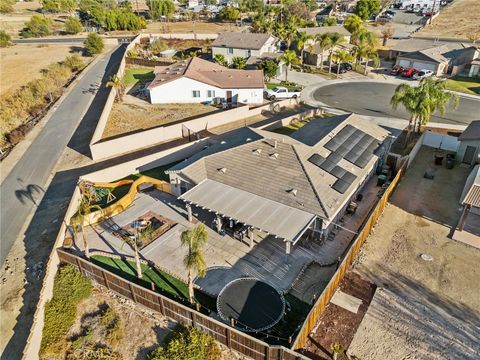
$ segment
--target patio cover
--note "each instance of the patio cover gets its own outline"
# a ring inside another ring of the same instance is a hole
[[[254,227],[289,241],[296,242],[315,219],[316,215],[279,203],[242,190],[208,179],[207,179],[179,197],[185,201],[220,214],[240,222]]]

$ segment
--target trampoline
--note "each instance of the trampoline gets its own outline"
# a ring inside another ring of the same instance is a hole
[[[283,295],[270,285],[255,278],[241,278],[232,281],[223,288],[217,298],[217,309],[219,314],[222,319],[228,322],[233,318],[235,321],[235,327],[247,332],[254,332],[266,330],[272,327],[280,321],[284,314],[285,308],[285,301]]]

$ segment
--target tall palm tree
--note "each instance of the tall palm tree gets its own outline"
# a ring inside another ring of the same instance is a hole
[[[285,81],[288,81],[288,72],[291,66],[299,64],[299,59],[295,51],[291,50],[288,50],[278,59],[286,65],[286,68]]]
[[[301,62],[303,65],[304,57],[304,51],[308,41],[312,39],[312,36],[309,35],[305,32],[297,32],[295,40],[297,51],[300,51],[300,56]]]
[[[318,36],[317,35],[316,39],[321,50],[321,61],[320,68],[323,68],[324,61],[324,57],[325,49],[331,45],[331,42],[330,33],[325,33]]]
[[[194,295],[193,280],[193,272],[194,272],[201,277],[205,276],[207,268],[203,253],[203,246],[207,243],[208,237],[208,232],[202,223],[191,229],[183,231],[181,235],[181,245],[188,247],[188,251],[183,261],[188,271],[188,278],[189,300],[192,305],[195,301]]]
[[[125,90],[126,86],[124,81],[123,78],[115,74],[110,79],[105,86],[109,87],[113,87],[116,91],[116,97],[118,102],[122,102],[123,101],[123,97]]]
[[[339,75],[340,71],[340,64],[344,62],[348,62],[352,60],[353,57],[348,51],[344,50],[337,50],[334,55],[335,58],[337,63],[337,76]]]
[[[345,43],[345,39],[344,36],[336,32],[332,33],[330,33],[330,42],[331,48],[330,46],[329,63],[329,73],[331,73],[332,61],[333,51],[335,47],[344,43]]]
[[[380,65],[380,60],[378,54],[379,53],[375,50],[369,49],[368,50],[365,55],[365,62],[364,75],[367,75],[368,69],[368,64],[370,60],[373,60],[373,67],[376,68]]]
[[[244,69],[246,65],[246,59],[240,56],[236,56],[232,58],[232,67],[236,69]]]

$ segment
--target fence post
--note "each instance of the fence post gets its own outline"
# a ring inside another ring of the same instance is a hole
[[[228,344],[226,344],[228,348],[231,348],[231,332],[230,328],[227,327],[225,328],[226,332],[226,343]]]
[[[84,275],[85,275],[83,271],[83,268],[82,268],[80,259],[77,256],[76,258],[76,262],[81,274]]]
[[[270,347],[267,345],[265,348],[265,360],[269,360],[270,358]]]
[[[102,270],[102,274],[105,282],[105,287],[106,285],[107,289],[110,289],[108,285],[108,282],[107,277],[105,271]]]
[[[194,311],[189,312],[191,313],[191,315],[192,327],[196,327],[196,316],[194,312]]]
[[[164,317],[165,315],[164,306],[163,297],[160,295],[158,295],[158,298],[159,302],[158,300],[160,307],[160,312]]]
[[[129,286],[129,288],[132,294],[132,298],[135,303],[137,303],[137,301],[133,286],[132,285],[130,282],[128,282]]]

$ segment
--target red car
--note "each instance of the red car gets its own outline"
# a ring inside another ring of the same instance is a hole
[[[413,75],[421,71],[415,68],[410,67],[401,72],[401,76],[404,77],[409,78],[413,77]]]
[[[406,69],[401,66],[398,65],[394,66],[390,72],[391,75],[398,75],[404,71]]]

